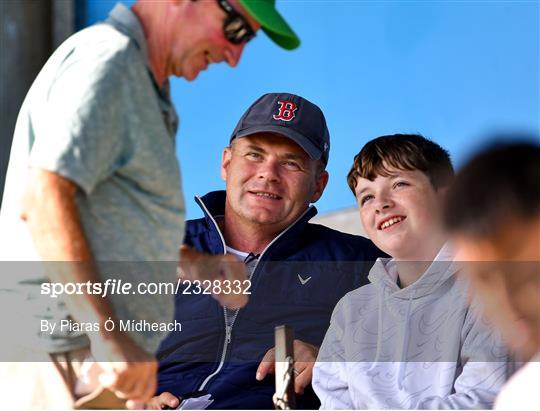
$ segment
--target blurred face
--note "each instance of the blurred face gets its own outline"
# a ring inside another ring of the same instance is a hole
[[[219,6],[215,0],[199,0],[188,5],[188,14],[184,15],[183,24],[178,23],[180,19],[172,20],[175,25],[173,29],[172,50],[168,63],[169,67],[168,72],[173,75],[183,77],[189,81],[193,80],[212,63],[226,62],[229,66],[235,67],[238,63],[246,43],[234,44],[228,41],[223,32],[223,24],[227,15]],[[236,0],[228,0],[229,4],[239,13],[247,19],[252,29],[257,32],[261,25],[247,13]]]
[[[407,171],[390,168],[390,177],[377,176],[374,181],[362,178],[358,179],[355,189],[355,193],[363,226],[370,239],[382,250],[398,260],[423,261],[433,258],[433,245],[442,241],[443,233],[441,219],[442,196],[441,190],[435,191],[428,178],[425,174],[417,170]]]
[[[501,333],[509,348],[526,359],[540,351],[540,284],[540,216],[534,221],[508,221],[494,237],[481,239],[461,234],[453,236],[458,260],[463,261],[465,268],[463,275],[470,281],[472,293],[480,304],[484,315]]]
[[[288,138],[268,133],[261,133],[235,139],[231,148],[226,148],[223,154],[221,174],[226,183],[227,198],[225,215],[240,223],[265,227],[274,232],[278,232],[290,225],[306,210],[310,203],[317,201],[321,196],[328,179],[327,171],[318,171],[317,162],[309,158],[308,154],[298,145]]]

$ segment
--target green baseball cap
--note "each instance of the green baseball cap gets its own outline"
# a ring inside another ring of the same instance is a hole
[[[297,48],[300,44],[300,40],[284,19],[275,8],[275,0],[239,0],[239,2],[251,16],[261,24],[262,29],[271,40],[284,49],[291,50]]]

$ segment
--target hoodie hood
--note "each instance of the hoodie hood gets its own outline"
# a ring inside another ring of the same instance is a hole
[[[418,280],[406,288],[400,289],[397,284],[398,271],[395,259],[385,258],[379,258],[372,268],[368,277],[371,283],[378,289],[384,288],[391,299],[407,300],[412,296],[413,299],[423,298],[434,293],[454,275],[458,270],[457,265],[453,262],[454,256],[450,246],[447,242],[441,249],[431,264]]]

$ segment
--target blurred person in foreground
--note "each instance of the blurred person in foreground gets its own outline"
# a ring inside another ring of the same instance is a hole
[[[60,283],[98,283],[114,277],[116,270],[124,271],[123,281],[171,283],[175,281],[175,267],[184,231],[184,208],[175,145],[178,117],[171,101],[168,78],[173,75],[192,81],[212,63],[224,62],[233,67],[237,66],[245,46],[261,27],[274,42],[287,49],[298,47],[299,40],[276,10],[273,0],[162,0],[137,0],[131,9],[117,3],[106,21],[74,34],[55,51],[36,78],[20,110],[14,136],[0,216],[0,249],[3,261],[45,261],[48,280]],[[149,399],[155,392],[157,364],[154,354],[165,330],[104,331],[106,321],[146,321],[155,325],[172,321],[173,299],[172,295],[110,295],[105,298],[87,293],[61,296],[67,306],[39,294],[39,287],[47,280],[44,273],[34,272],[28,277],[18,276],[12,285],[2,287],[15,304],[26,304],[24,309],[17,310],[3,298],[10,312],[19,311],[21,318],[9,318],[16,346],[30,343],[13,329],[25,326],[40,337],[36,350],[42,353],[39,364],[17,364],[22,374],[13,371],[2,377],[3,389],[13,383],[15,391],[25,386],[25,396],[12,396],[22,408],[69,408],[80,399],[86,407],[123,407],[125,400],[140,401]],[[53,325],[63,320],[95,325],[100,331],[79,328],[50,333],[39,331],[39,321],[22,324],[22,313],[29,311],[31,317]],[[246,295],[216,295],[223,304],[238,308],[247,302]],[[185,262],[202,257],[193,250],[184,250]],[[35,351],[18,357],[19,361],[39,360]],[[216,275],[245,275],[245,270],[229,274],[226,263]],[[230,257],[214,256],[214,260],[230,261]],[[109,261],[123,265],[108,266]]]
[[[480,301],[482,311],[487,318],[501,333],[508,347],[517,355],[518,359],[526,362],[525,366],[514,375],[503,388],[494,407],[503,410],[540,409],[540,397],[538,393],[538,383],[540,379],[540,148],[537,138],[528,140],[513,139],[493,145],[474,156],[457,175],[454,185],[449,191],[446,203],[445,219],[458,251],[458,258],[465,266],[465,272],[471,284],[473,296]]]

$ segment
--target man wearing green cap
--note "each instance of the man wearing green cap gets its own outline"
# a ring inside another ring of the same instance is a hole
[[[20,283],[33,284],[32,293],[39,297],[40,285],[45,281],[91,283],[113,280],[102,262],[133,261],[176,261],[184,230],[184,209],[175,144],[178,118],[170,97],[168,78],[173,75],[191,81],[211,63],[225,62],[233,68],[237,65],[245,46],[260,28],[277,44],[286,49],[298,48],[299,39],[276,10],[274,0],[137,0],[131,9],[118,3],[107,20],[73,35],[55,51],[35,80],[20,111],[15,132],[0,217],[0,245],[3,261],[31,260],[85,262],[85,269],[68,269],[62,274],[48,273],[48,277],[18,279]],[[131,300],[113,295],[106,298],[76,294],[65,297],[66,307],[51,299],[47,300],[50,323],[69,318],[98,324],[101,331],[49,336],[40,335],[42,352],[52,358],[66,382],[68,394],[64,403],[52,402],[60,397],[50,394],[51,402],[34,398],[31,392],[25,391],[26,409],[38,405],[43,408],[60,409],[93,389],[91,384],[83,391],[75,392],[75,382],[79,368],[74,362],[92,357],[98,366],[93,385],[105,387],[123,400],[146,401],[156,389],[156,364],[154,353],[165,332],[103,332],[105,321],[147,319],[151,322],[172,321],[173,299],[171,295],[135,296]],[[173,270],[136,281],[174,282],[176,278]],[[241,306],[246,302],[220,299],[224,305]],[[30,386],[41,377],[36,374],[25,379]],[[44,316],[44,311],[31,314],[37,318]]]

